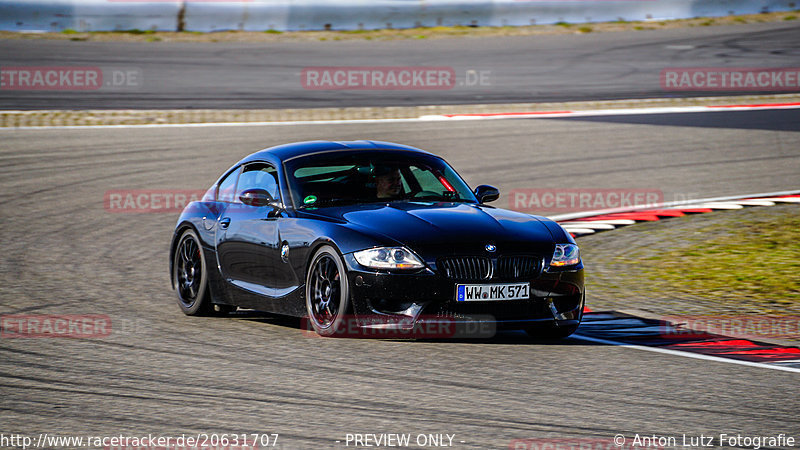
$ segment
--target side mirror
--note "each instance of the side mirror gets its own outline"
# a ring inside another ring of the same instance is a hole
[[[486,185],[480,185],[475,188],[474,194],[478,199],[480,203],[486,203],[494,201],[498,199],[500,195],[500,193],[498,189],[492,186]]]
[[[266,206],[274,202],[274,200],[270,194],[264,189],[252,188],[254,189],[248,189],[242,192],[239,197],[242,203],[251,206],[258,206],[256,207]]]

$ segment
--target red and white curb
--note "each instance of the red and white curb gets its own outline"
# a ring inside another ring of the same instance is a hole
[[[614,311],[608,312],[593,312],[586,308],[579,331],[570,337],[580,340],[606,345],[622,346],[633,349],[709,361],[777,370],[787,372],[800,373],[800,347],[767,343],[744,337],[734,337],[700,331],[694,331],[668,320],[647,319]]]
[[[742,196],[708,198],[688,201],[664,203],[656,206],[648,206],[591,211],[555,216],[551,217],[575,237],[611,230],[641,222],[657,221],[669,218],[689,215],[706,213],[721,210],[734,210],[759,206],[771,206],[790,203],[800,204],[800,190],[746,195]]]
[[[419,120],[471,120],[537,118],[580,117],[627,115],[656,114],[721,112],[726,111],[741,111],[787,109],[800,109],[800,101],[790,103],[775,103],[728,105],[689,106],[679,107],[657,107],[613,109],[583,110],[539,111],[522,112],[476,113],[431,115],[421,116]]]
[[[695,359],[800,373],[800,348],[793,346],[777,345],[743,338],[703,332],[688,332],[679,325],[666,320],[645,319],[617,312],[593,312],[587,306],[584,310],[583,322],[573,338],[598,344],[622,346],[634,349]],[[736,210],[750,207],[773,206],[779,204],[800,204],[800,190],[702,199],[687,202],[664,203],[655,207],[623,208],[575,213],[551,217],[575,237],[611,230],[641,222],[657,221],[669,218],[725,210]]]

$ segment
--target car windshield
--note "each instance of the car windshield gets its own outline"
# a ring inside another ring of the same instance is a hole
[[[405,152],[395,152],[383,150],[334,152],[296,158],[288,161],[286,167],[295,208],[323,207],[340,205],[394,201],[445,202],[462,202],[477,203],[475,196],[466,184],[447,163],[436,157]]]

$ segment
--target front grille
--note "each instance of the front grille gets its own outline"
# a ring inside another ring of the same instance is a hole
[[[543,263],[543,258],[531,256],[506,256],[499,259],[497,263],[496,278],[512,280],[526,280],[536,277],[540,274]]]
[[[519,256],[503,256],[494,261],[487,257],[474,256],[452,257],[443,258],[438,261],[440,271],[446,278],[462,281],[482,281],[492,279],[511,281],[524,281],[539,277],[543,267],[543,259],[539,257],[518,255]]]
[[[490,279],[492,276],[492,264],[490,259],[485,257],[468,257],[454,257],[442,258],[438,263],[441,273],[448,278],[456,280],[472,280],[477,281]]]

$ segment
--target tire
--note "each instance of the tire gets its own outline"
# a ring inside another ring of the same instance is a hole
[[[214,306],[211,302],[208,286],[208,277],[203,250],[196,232],[189,228],[180,237],[173,259],[173,277],[178,298],[178,304],[184,314],[191,316],[213,315],[215,311]]]
[[[339,333],[350,309],[349,294],[349,284],[345,267],[341,258],[333,247],[326,245],[319,248],[312,258],[307,270],[305,294],[308,320],[315,332],[321,336],[330,337]]]

